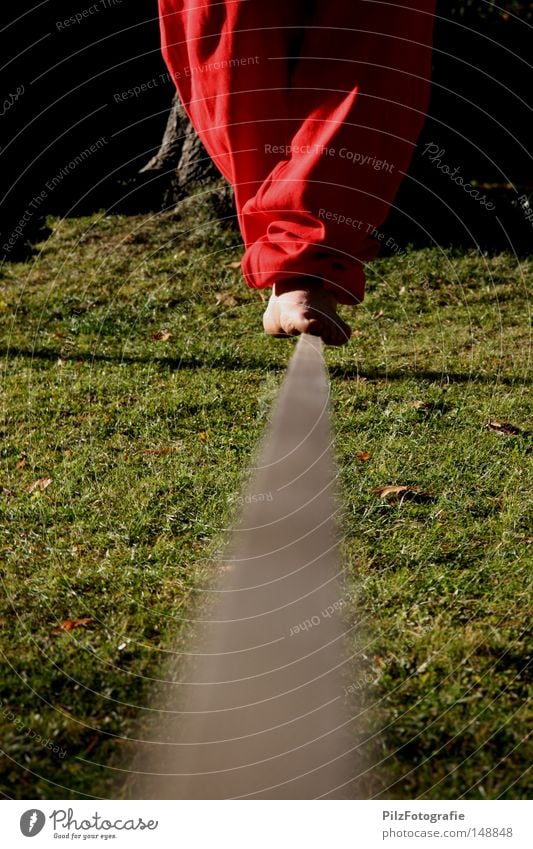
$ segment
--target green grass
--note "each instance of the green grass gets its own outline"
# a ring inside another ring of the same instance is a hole
[[[5,754],[0,760],[2,791],[15,798],[75,798],[116,795],[121,772],[131,754],[127,739],[146,715],[152,683],[185,628],[233,516],[236,497],[294,343],[268,340],[260,334],[261,299],[244,287],[233,265],[242,252],[237,235],[209,221],[209,207],[193,200],[177,215],[88,218],[51,223],[57,229],[33,260],[1,268],[0,317],[3,328],[1,534],[3,667],[0,714]],[[376,796],[413,798],[525,798],[528,755],[525,748],[531,542],[527,511],[531,498],[527,293],[533,265],[505,255],[490,257],[434,249],[377,261],[369,271],[368,298],[355,316],[358,334],[348,349],[327,352],[344,512],[342,547],[355,627],[353,685],[362,697],[360,727],[373,738],[369,785]],[[419,486],[430,498],[383,500],[373,490],[389,484]],[[513,423],[520,432],[512,436],[487,427],[490,419]],[[87,617],[94,621],[67,632],[58,628],[62,621]],[[231,292],[237,303],[217,304],[216,292]],[[49,485],[30,490],[35,480],[52,479]]]

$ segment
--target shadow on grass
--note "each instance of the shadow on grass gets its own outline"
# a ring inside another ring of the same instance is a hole
[[[153,357],[138,355],[117,355],[85,352],[79,353],[66,353],[53,349],[27,349],[15,347],[2,347],[0,351],[1,359],[23,357],[30,359],[49,361],[62,360],[76,362],[105,362],[119,364],[149,364],[166,367],[172,370],[206,368],[220,368],[228,370],[262,370],[267,368],[271,371],[282,371],[287,366],[269,360],[253,359],[229,353],[214,354],[207,359],[201,355],[187,355],[171,357]],[[399,370],[360,369],[355,366],[346,367],[337,365],[328,367],[329,377],[349,379],[363,378],[369,380],[401,380],[414,379],[452,383],[466,383],[473,382],[500,384],[511,386],[518,385],[531,385],[532,379],[525,376],[511,376],[498,373],[483,374],[440,371],[436,370]]]

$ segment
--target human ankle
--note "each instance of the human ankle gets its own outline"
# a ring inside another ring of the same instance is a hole
[[[274,283],[272,288],[272,292],[275,296],[279,296],[289,292],[300,291],[304,291],[312,293],[320,292],[322,295],[326,291],[323,283],[319,278],[301,276],[292,278],[283,279]]]

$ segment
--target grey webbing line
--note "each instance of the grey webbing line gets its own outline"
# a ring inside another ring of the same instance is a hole
[[[337,503],[328,409],[329,386],[320,339],[306,335],[300,339],[284,380],[249,487],[241,520],[236,527],[211,596],[203,632],[194,649],[194,660],[181,669],[161,712],[136,763],[137,777],[134,793],[138,798],[349,798],[349,779],[355,774],[347,713],[343,703],[342,589],[339,584],[335,518]]]

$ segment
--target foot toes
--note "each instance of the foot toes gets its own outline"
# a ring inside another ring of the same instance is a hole
[[[309,317],[304,314],[292,315],[290,313],[281,317],[281,323],[284,331],[290,335],[299,335],[302,333],[308,333],[312,335],[320,335],[321,330],[320,325],[320,321],[314,317]]]
[[[340,346],[348,342],[351,335],[351,328],[337,315],[334,303],[330,303],[324,298],[323,294],[313,299],[309,297],[309,291],[294,292],[292,298],[272,296],[263,318],[263,322],[266,333],[272,336],[290,337],[306,333],[311,335],[320,336],[326,345]]]

